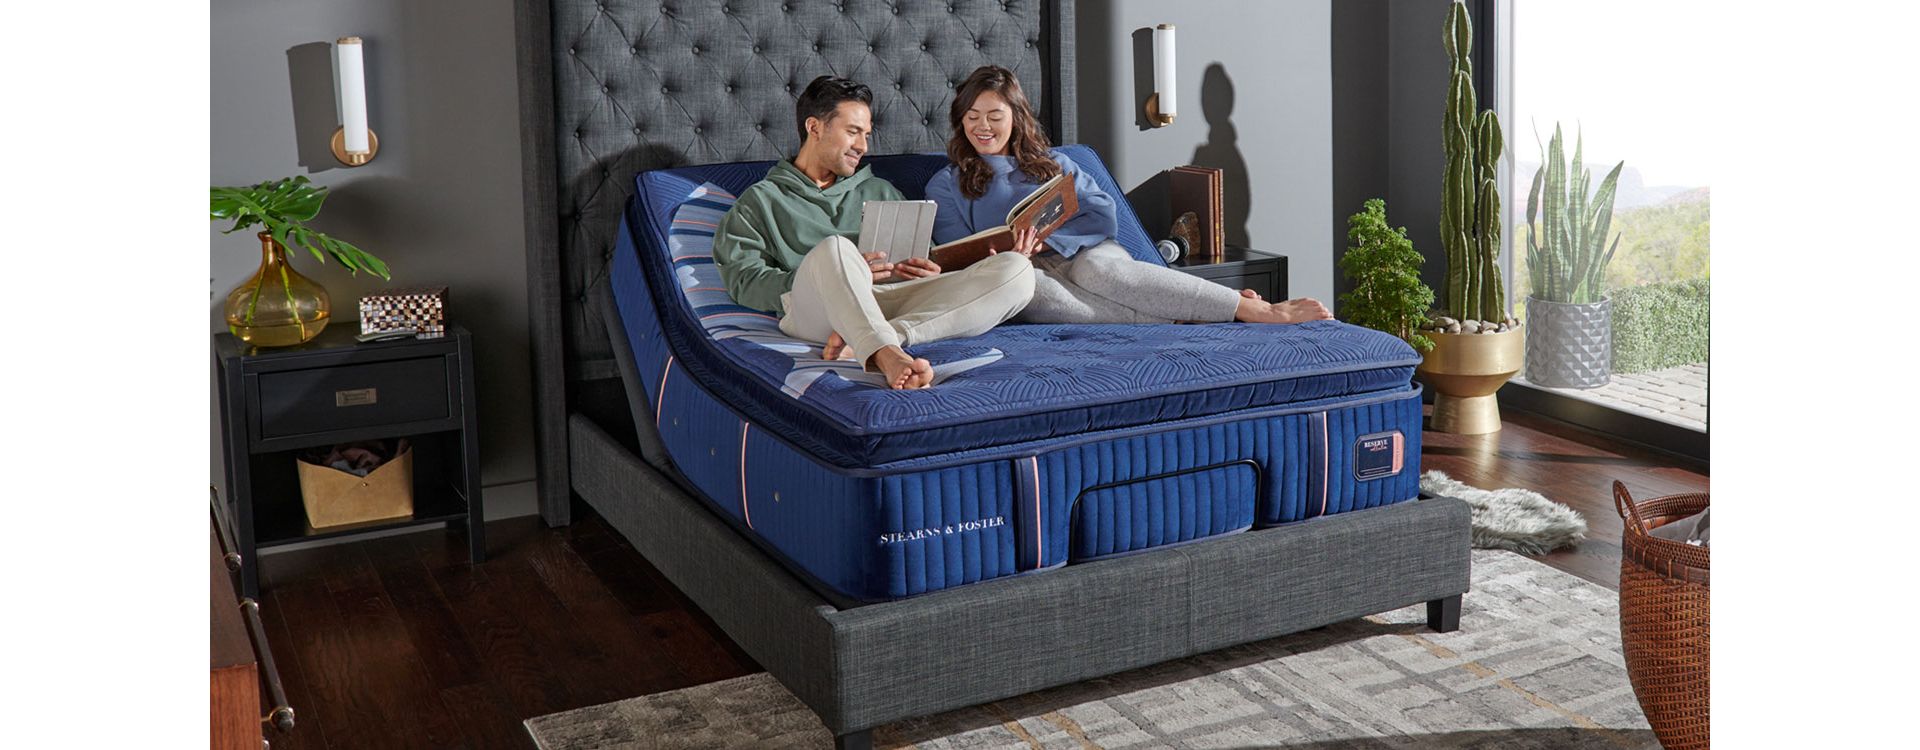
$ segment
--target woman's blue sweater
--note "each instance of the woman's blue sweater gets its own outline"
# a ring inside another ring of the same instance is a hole
[[[979,231],[1004,224],[1009,210],[1038,187],[1039,183],[1018,170],[1014,159],[1010,156],[990,155],[982,157],[995,171],[984,195],[977,199],[968,199],[959,191],[957,170],[951,164],[936,174],[926,186],[925,197],[937,203],[933,241],[938,244],[962,238]],[[1062,256],[1070,257],[1080,249],[1098,244],[1114,237],[1118,228],[1114,199],[1104,191],[1068,157],[1056,150],[1050,156],[1074,179],[1079,211],[1043,242]]]

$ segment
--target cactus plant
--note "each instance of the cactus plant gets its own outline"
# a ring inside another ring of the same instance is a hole
[[[1606,241],[1613,214],[1617,183],[1625,162],[1618,163],[1589,198],[1592,174],[1583,163],[1583,137],[1577,133],[1575,151],[1570,165],[1564,160],[1563,137],[1558,123],[1529,192],[1526,214],[1528,258],[1533,296],[1546,301],[1586,305],[1604,299],[1604,272],[1620,242],[1617,232],[1610,247]],[[1535,225],[1536,213],[1541,221],[1538,230]]]
[[[1448,262],[1445,298],[1446,309],[1460,318],[1499,321],[1506,320],[1505,290],[1499,260],[1501,211],[1495,171],[1504,146],[1500,124],[1493,110],[1478,111],[1469,58],[1472,44],[1471,23],[1463,0],[1454,0],[1448,13],[1443,40],[1452,65],[1443,129],[1446,158],[1440,231]]]

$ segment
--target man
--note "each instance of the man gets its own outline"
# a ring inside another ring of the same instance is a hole
[[[834,359],[849,353],[869,370],[879,370],[894,389],[922,388],[932,384],[934,373],[928,361],[908,355],[903,347],[948,338],[978,335],[1016,315],[1031,298],[1034,284],[1030,261],[1018,253],[1001,253],[954,273],[942,273],[938,265],[923,257],[889,265],[883,252],[861,256],[856,244],[864,201],[903,199],[901,192],[860,165],[871,133],[871,93],[867,86],[842,78],[821,75],[799,97],[795,117],[803,142],[795,158],[774,165],[765,179],[746,188],[716,228],[713,256],[731,297],[741,305],[780,315],[783,333],[823,344],[823,356]]]

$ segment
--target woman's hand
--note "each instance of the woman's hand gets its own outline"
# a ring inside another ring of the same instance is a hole
[[[1030,258],[1044,249],[1044,245],[1040,241],[1037,229],[1031,227],[1017,232],[1013,251]]]

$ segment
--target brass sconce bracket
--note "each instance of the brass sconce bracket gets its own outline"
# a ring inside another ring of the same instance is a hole
[[[354,167],[361,166],[371,161],[377,154],[379,150],[379,142],[376,134],[369,128],[368,133],[368,150],[364,152],[349,152],[345,150],[344,127],[337,128],[331,139],[331,150],[336,159],[345,166]]]

